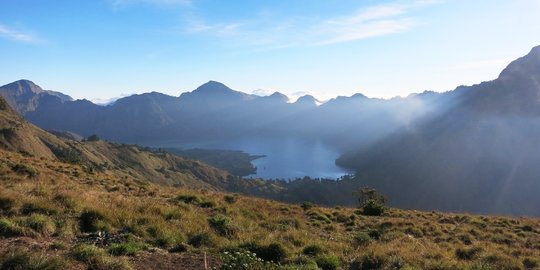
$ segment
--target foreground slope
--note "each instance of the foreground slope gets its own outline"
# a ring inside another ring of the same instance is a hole
[[[226,269],[338,269],[440,269],[537,269],[540,262],[540,221],[536,219],[480,216],[389,209],[381,216],[372,217],[364,216],[354,208],[324,208],[308,204],[294,205],[200,189],[196,190],[170,187],[127,179],[112,172],[89,172],[82,166],[0,150],[0,269],[19,264],[27,267],[56,269],[204,269],[204,257],[210,267]],[[242,250],[250,250],[262,259],[281,263],[284,267],[266,263],[266,267],[256,268],[260,263]],[[240,261],[248,268],[229,265]]]

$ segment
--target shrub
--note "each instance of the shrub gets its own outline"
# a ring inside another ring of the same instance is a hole
[[[203,201],[198,196],[192,195],[179,195],[174,199],[177,201],[182,202],[188,204],[192,204],[197,205],[201,203]]]
[[[470,248],[460,248],[456,249],[455,254],[456,257],[461,260],[472,260],[476,258],[477,256],[482,250],[480,247],[472,247]]]
[[[24,236],[26,233],[24,229],[10,220],[5,218],[0,218],[0,236],[9,237]]]
[[[21,214],[25,215],[38,214],[49,215],[53,215],[58,213],[58,211],[54,206],[41,203],[27,202],[22,205],[21,210]]]
[[[383,256],[379,254],[377,254],[373,252],[371,252],[364,254],[358,261],[358,259],[353,262],[353,266],[351,267],[352,269],[371,270],[375,270],[382,269],[386,262],[386,258]]]
[[[159,230],[156,236],[155,237],[154,244],[159,247],[166,248],[171,246],[180,241],[181,239],[180,235],[177,235],[169,231],[165,230]]]
[[[53,234],[55,232],[56,226],[52,219],[47,216],[46,216],[39,214],[33,214],[33,215],[27,218],[23,221],[24,226],[30,228],[36,232],[41,234],[44,235],[49,236]]]
[[[224,196],[224,201],[230,204],[232,204],[236,202],[237,200],[238,195],[234,194],[235,195],[229,194],[225,195]]]
[[[192,246],[198,248],[203,246],[210,247],[214,246],[214,240],[208,232],[204,232],[196,234],[195,234],[188,237],[188,241],[187,243]]]
[[[279,263],[283,261],[287,258],[288,254],[287,250],[279,243],[274,243],[264,246],[253,243],[247,243],[249,244],[244,244],[240,246],[240,248],[248,250],[256,254],[260,258],[265,261],[269,261]]]
[[[304,248],[302,251],[303,254],[310,256],[315,257],[324,253],[322,247],[321,247],[318,245],[309,245],[305,247]]]
[[[101,139],[97,136],[99,135],[94,134],[86,138],[86,141],[91,142],[99,141]]]
[[[224,236],[230,236],[234,235],[235,231],[235,229],[230,218],[226,216],[222,215],[216,215],[209,218],[208,222],[211,228],[215,230],[219,235]]]
[[[534,259],[530,258],[524,258],[522,262],[523,266],[527,269],[533,269],[538,267],[539,265],[538,261]]]
[[[407,234],[413,236],[416,238],[419,238],[423,236],[424,235],[422,231],[422,230],[419,229],[415,227],[410,227],[405,230],[406,235]]]
[[[316,260],[317,266],[324,270],[334,270],[341,266],[341,262],[339,258],[337,256],[333,255],[321,255],[316,258]]]
[[[29,165],[23,164],[16,164],[11,167],[12,171],[17,172],[15,173],[26,175],[31,178],[36,176],[38,175],[38,171],[33,167]]]
[[[385,209],[385,206],[381,203],[378,202],[374,200],[368,200],[361,208],[361,212],[363,215],[370,216],[380,216],[384,213]]]
[[[16,200],[10,197],[0,197],[0,214],[7,215],[9,215],[13,213],[16,205]]]
[[[189,250],[189,246],[183,243],[181,243],[174,246],[168,250],[171,253],[180,253],[185,252]]]
[[[301,204],[301,208],[305,211],[306,211],[314,207],[314,204],[310,202],[305,202]]]
[[[166,220],[180,220],[182,216],[182,214],[179,210],[175,209],[166,213],[164,216]]]
[[[55,257],[45,256],[38,254],[30,252],[24,249],[19,249],[9,252],[0,257],[0,269],[13,270],[21,269],[28,270],[57,270],[64,269],[66,265],[64,261],[59,258]]]
[[[521,265],[517,264],[513,258],[507,255],[503,254],[494,253],[486,256],[482,258],[482,262],[483,262],[490,265],[495,269],[509,269],[507,270],[521,269]]]
[[[369,234],[365,232],[358,232],[354,237],[354,243],[359,246],[363,246],[367,245],[371,242],[371,238]]]
[[[203,208],[214,208],[218,205],[213,201],[204,201],[200,203],[199,206]]]
[[[71,254],[73,258],[79,261],[86,262],[96,257],[100,257],[105,255],[103,251],[96,247],[97,246],[81,244],[76,246],[71,250]]]
[[[94,232],[102,230],[107,230],[108,226],[107,222],[107,218],[101,212],[96,210],[86,209],[81,214],[79,218],[79,227],[82,232]]]
[[[124,243],[116,243],[111,245],[107,250],[109,254],[116,256],[132,256],[136,254],[138,252],[142,250],[144,250],[148,247],[143,243],[137,242],[128,242]]]
[[[53,199],[55,202],[69,209],[74,209],[78,206],[78,202],[72,197],[66,194],[57,194]]]
[[[112,258],[106,253],[102,250],[94,246],[90,245],[86,245],[82,244],[74,247],[71,252],[71,256],[75,259],[84,263],[88,264],[88,269],[93,270],[128,270],[132,269],[126,261],[122,260],[116,260]]]

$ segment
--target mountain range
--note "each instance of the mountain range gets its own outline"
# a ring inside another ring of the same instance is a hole
[[[336,182],[319,181],[267,182],[282,193],[273,195],[288,201],[308,200],[327,204],[355,204],[350,192],[364,186],[374,187],[388,197],[391,205],[419,209],[540,216],[540,199],[536,194],[540,189],[539,170],[540,155],[537,149],[540,142],[540,47],[534,47],[528,55],[516,60],[503,70],[497,79],[470,86],[461,86],[452,91],[441,93],[427,91],[422,93],[388,100],[368,98],[360,94],[333,99],[321,105],[310,95],[289,104],[286,96],[277,92],[269,96],[261,97],[233,90],[218,82],[211,81],[190,92],[174,97],[154,92],[122,98],[107,106],[96,105],[86,100],[74,100],[58,92],[46,91],[28,80],[19,81],[0,87],[0,95],[25,118],[43,129],[77,133],[85,137],[94,134],[111,141],[126,143],[154,143],[173,140],[187,142],[198,140],[226,140],[245,137],[264,137],[281,138],[292,136],[308,140],[319,140],[338,148],[343,155],[336,161],[338,165],[353,169],[356,173],[354,177]]]

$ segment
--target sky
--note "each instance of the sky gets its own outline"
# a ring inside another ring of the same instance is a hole
[[[309,93],[322,100],[334,97],[362,93],[370,97],[389,98],[426,90],[449,91],[460,85],[469,85],[496,78],[502,69],[511,61],[528,53],[532,47],[540,45],[540,0],[407,0],[385,1],[361,0],[147,0],[0,0],[0,86],[23,78],[31,80],[45,89],[60,91],[78,99],[102,100],[137,93],[156,91],[175,96],[193,89],[210,80],[219,81],[234,89],[248,93],[266,94],[278,91],[294,97]]]

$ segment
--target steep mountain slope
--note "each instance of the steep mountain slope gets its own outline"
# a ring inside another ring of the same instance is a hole
[[[522,215],[540,215],[540,198],[536,195],[540,187],[539,174],[540,152],[538,148],[540,142],[540,47],[536,47],[528,55],[513,62],[501,73],[498,79],[469,87],[462,87],[453,92],[459,95],[459,101],[447,112],[430,121],[418,123],[371,146],[344,155],[337,162],[342,165],[356,170],[359,183],[377,188],[389,197],[394,205],[420,209],[436,209],[448,211],[467,211],[485,213],[502,213]]]
[[[233,178],[227,173],[196,161],[186,159],[166,153],[155,153],[133,145],[115,144],[102,141],[89,141],[83,142],[65,139],[51,134],[29,124],[10,107],[4,99],[0,97],[0,148],[42,158],[60,160],[71,163],[83,165],[89,171],[111,171],[119,175],[142,181],[146,181],[168,185],[196,187],[203,187],[213,189],[222,189],[230,185]]]

